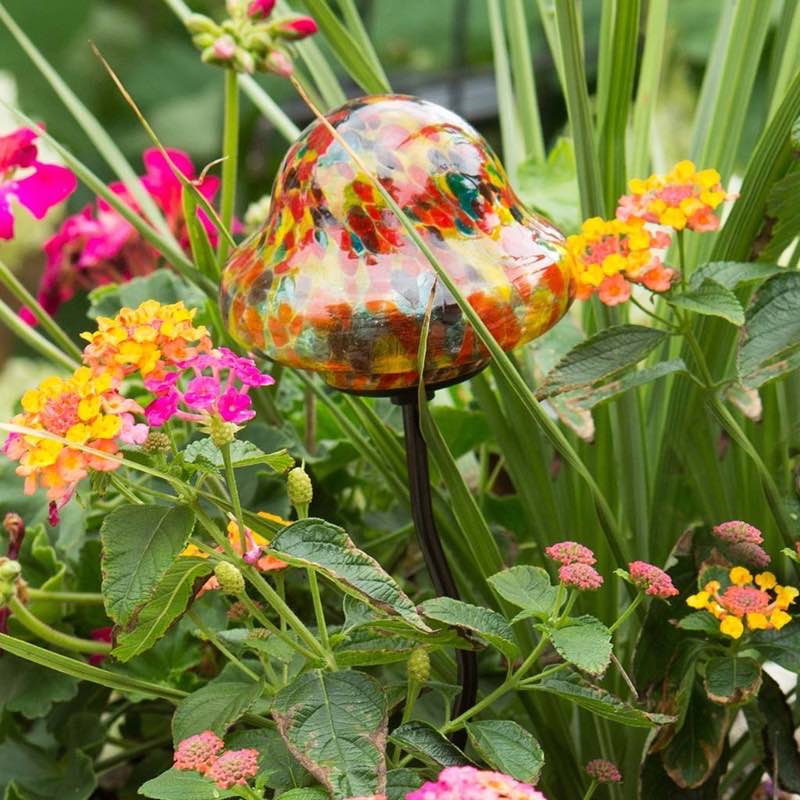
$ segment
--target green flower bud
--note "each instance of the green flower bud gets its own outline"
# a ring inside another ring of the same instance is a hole
[[[408,680],[420,684],[425,684],[428,680],[430,676],[430,659],[427,650],[423,647],[418,647],[410,655],[407,665]]]
[[[200,14],[192,14],[185,20],[185,25],[191,34],[210,34],[215,37],[219,35],[221,31],[219,25],[207,16]]]
[[[235,433],[239,430],[239,426],[225,421],[218,417],[214,416],[205,430],[208,432],[213,443],[220,449],[234,441]]]
[[[149,453],[162,453],[169,452],[171,448],[171,443],[168,435],[161,431],[150,431],[143,445],[144,450]]]
[[[264,640],[268,638],[271,634],[269,630],[265,628],[253,628],[249,633],[248,638],[252,640]]]
[[[234,565],[228,562],[219,562],[214,569],[214,574],[218,581],[223,592],[227,594],[236,595],[243,594],[245,587],[245,583],[241,571]]]
[[[295,467],[287,474],[287,491],[289,500],[292,506],[298,510],[298,514],[307,514],[307,510],[313,498],[313,487],[310,479],[303,467]]]

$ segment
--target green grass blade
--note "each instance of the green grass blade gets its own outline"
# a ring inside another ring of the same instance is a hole
[[[107,164],[126,186],[147,217],[165,239],[173,243],[177,244],[162,213],[150,195],[143,187],[139,178],[114,141],[101,124],[65,82],[44,56],[17,25],[4,6],[0,3],[0,19],[46,80],[94,145]]]
[[[508,38],[513,72],[516,104],[527,158],[531,158],[536,163],[544,163],[546,156],[541,122],[538,105],[526,14],[523,0],[506,0]]]
[[[611,111],[609,101],[611,92],[613,67],[615,26],[620,0],[608,0],[601,4],[600,29],[598,37],[597,82],[595,94],[595,107],[596,123],[598,130],[602,129],[607,114]],[[577,13],[580,15],[580,5]]]
[[[652,124],[660,80],[665,47],[668,5],[666,0],[649,0],[644,49],[633,114],[633,134],[631,151],[629,161],[630,166],[629,175],[633,177],[643,177],[649,172]]]
[[[772,93],[768,116],[769,121],[773,117],[793,77],[800,68],[800,3],[788,1],[784,3],[783,15],[776,32],[776,40],[774,44],[777,65],[775,79],[771,86]]]
[[[338,0],[344,21],[350,34],[356,41],[362,52],[370,62],[375,73],[381,77],[388,87],[389,81],[356,5],[355,0]]]
[[[537,0],[538,9],[541,23],[555,66],[559,81],[559,85],[563,88],[565,85],[565,80],[563,62],[563,56],[557,29],[556,21],[555,0]]]
[[[564,93],[574,142],[582,213],[584,217],[604,216],[604,196],[588,94],[577,7],[573,0],[555,0],[557,29],[563,61],[564,75]]]
[[[351,77],[369,94],[379,94],[392,92],[385,75],[379,73],[368,58],[359,47],[357,42],[324,0],[303,0],[303,4],[316,21],[332,51]]]

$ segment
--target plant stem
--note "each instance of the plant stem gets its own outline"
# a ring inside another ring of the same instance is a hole
[[[225,75],[224,127],[223,138],[222,191],[221,197],[220,216],[225,230],[231,231],[235,203],[239,139],[239,89],[238,76],[235,70],[227,69]],[[224,265],[228,254],[228,243],[223,235],[219,236],[217,259],[220,271]]]
[[[318,660],[316,655],[291,638],[285,630],[281,630],[271,622],[246,594],[236,597],[247,609],[254,618],[273,635],[280,639],[308,660],[313,662]]]
[[[593,779],[584,796],[582,800],[590,800],[594,795],[599,785],[597,780]]]
[[[103,605],[103,597],[101,593],[60,592],[53,592],[35,588],[29,587],[25,590],[30,600],[34,601],[57,602],[79,605]]]
[[[163,736],[136,745],[128,749],[110,756],[97,762],[94,767],[94,771],[98,774],[109,770],[118,765],[158,747],[164,745],[171,743],[171,736]]]
[[[216,633],[205,625],[193,608],[190,608],[187,613],[192,622],[196,625],[203,635],[209,641],[233,664],[242,672],[256,682],[260,682],[261,678],[249,668],[222,643]]]
[[[314,570],[309,568],[307,571],[309,586],[312,598],[318,630],[322,647],[331,654],[331,658],[334,659],[331,651],[328,633],[317,576]],[[335,658],[333,661],[335,665]]]
[[[53,628],[42,621],[37,617],[16,597],[12,597],[8,602],[8,606],[16,620],[28,630],[39,638],[57,647],[75,652],[106,655],[112,651],[112,645],[106,642],[92,641],[66,634]]]
[[[636,596],[615,622],[611,625],[609,629],[612,633],[622,626],[624,623],[635,611],[644,599],[644,594],[640,592]]]
[[[241,552],[242,557],[248,552],[246,528],[244,524],[241,504],[236,481],[235,472],[232,461],[230,443],[226,443],[221,449],[224,465],[226,481],[238,527],[240,540]]]

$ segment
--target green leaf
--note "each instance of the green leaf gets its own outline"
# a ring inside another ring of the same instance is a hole
[[[792,271],[772,277],[759,289],[747,311],[743,339],[740,345],[737,360],[738,371],[743,383],[747,385],[749,375],[763,368],[773,360],[787,355],[800,346],[800,314],[796,313],[800,305],[800,272]]]
[[[151,597],[156,585],[186,545],[194,525],[194,512],[186,505],[125,505],[113,511],[104,519],[100,532],[103,548],[103,583],[102,588],[106,610],[112,620],[120,624],[128,623],[137,608]]]
[[[765,631],[758,631],[751,636],[750,644],[756,648],[763,659],[774,662],[785,669],[800,674],[800,624],[793,622],[779,630]]]
[[[93,320],[99,317],[113,317],[124,307],[135,308],[148,299],[153,299],[165,304],[183,302],[187,308],[199,308],[205,305],[206,297],[204,293],[172,271],[165,269],[160,269],[148,275],[135,277],[122,284],[111,283],[100,286],[89,292],[90,307],[86,315]]]
[[[706,279],[696,289],[669,296],[666,302],[675,307],[706,316],[719,316],[737,326],[743,325],[745,321],[744,310],[734,293],[729,289],[710,279]]]
[[[514,659],[519,652],[513,633],[505,618],[493,610],[445,597],[439,597],[425,601],[420,607],[421,614],[428,619],[451,626],[464,629],[476,634],[482,639],[497,649],[509,659]]]
[[[387,728],[387,703],[382,689],[376,680],[360,672],[350,671],[327,673],[317,670],[302,675],[279,692],[274,699],[272,715],[280,732],[294,758],[337,798],[384,793],[386,780],[384,758]]]
[[[176,745],[184,739],[209,729],[222,738],[230,726],[248,712],[262,693],[262,686],[258,683],[246,679],[243,674],[240,679],[232,679],[226,672],[221,676],[189,695],[178,704],[172,720],[173,739]]]
[[[540,398],[594,384],[636,364],[664,340],[666,332],[642,326],[625,324],[606,328],[575,346],[545,378],[536,394]]]
[[[572,620],[568,627],[562,627],[551,631],[550,636],[551,642],[561,657],[580,669],[594,675],[601,675],[609,665],[612,653],[611,632],[603,623],[591,616],[585,616]]]
[[[696,631],[717,636],[721,635],[719,628],[719,621],[706,611],[697,611],[691,613],[679,620],[678,627],[684,630],[691,631]]]
[[[396,728],[389,737],[392,742],[424,762],[438,768],[467,765],[471,763],[464,753],[428,722],[413,720]]]
[[[20,794],[28,800],[88,800],[93,794],[96,784],[92,760],[82,752],[74,750],[57,759],[53,754],[30,745],[7,738],[0,746],[0,791],[12,780],[16,785]]]
[[[764,768],[770,774],[774,774],[777,765],[780,788],[795,793],[800,792],[800,753],[795,737],[795,725],[791,708],[778,683],[765,672],[764,680],[758,695],[758,708],[765,723],[761,730],[764,749]]]
[[[0,659],[0,714],[4,708],[9,712],[17,712],[30,719],[40,718],[48,714],[55,703],[68,701],[77,695],[78,685],[75,679],[34,664],[33,665],[5,652]]]
[[[692,273],[689,280],[689,289],[698,289],[708,279],[728,289],[736,289],[742,285],[762,281],[786,270],[776,264],[760,262],[747,262],[717,261],[703,264]]]
[[[740,705],[749,701],[759,690],[761,683],[761,667],[755,660],[745,657],[724,656],[710,659],[706,666],[705,687],[709,700],[724,705]]]
[[[269,549],[270,553],[293,565],[317,569],[337,584],[346,592],[374,607],[391,615],[397,615],[414,627],[426,632],[431,631],[419,615],[413,603],[375,559],[357,548],[343,529],[319,519],[310,518],[298,522],[282,530],[271,542]]]
[[[328,800],[329,794],[322,789],[312,788],[295,788],[276,796],[275,800]]]
[[[516,184],[521,198],[527,206],[531,207],[544,214],[563,230],[569,232],[577,231],[582,221],[578,191],[576,164],[573,142],[569,139],[563,137],[558,139],[548,155],[545,164],[538,164],[531,160],[524,162],[520,165]]]
[[[472,744],[481,756],[492,769],[507,774],[520,781],[532,784],[536,783],[544,763],[544,754],[537,740],[526,730],[512,720],[492,720],[467,723],[467,731]]]
[[[277,793],[287,791],[293,788],[304,786],[311,782],[311,777],[305,769],[297,763],[290,753],[284,741],[275,729],[241,730],[230,734],[225,738],[228,749],[254,748],[259,752],[261,765],[268,770],[266,785]]]
[[[235,439],[231,444],[231,457],[234,468],[241,468],[262,465],[268,466],[275,472],[281,474],[287,471],[294,465],[295,461],[285,449],[270,453],[266,453],[254,444],[245,440]],[[183,451],[182,456],[184,462],[218,470],[224,467],[221,451],[208,437],[190,443]]]
[[[558,588],[552,586],[548,573],[543,568],[526,565],[519,565],[502,571],[488,578],[489,583],[496,593],[515,606],[521,608],[526,612],[526,616],[532,615],[542,617],[546,617],[554,608]]]
[[[199,773],[171,768],[153,779],[148,781],[141,786],[138,791],[140,795],[157,800],[218,800],[222,798],[239,797],[237,789],[227,790],[221,789]]]
[[[458,459],[465,454],[474,451],[482,444],[491,440],[491,431],[485,415],[481,413],[451,406],[439,405],[432,405],[431,414],[442,436],[447,443],[453,458]]]
[[[394,636],[384,636],[376,634],[369,630],[361,629],[350,634],[345,642],[335,648],[336,663],[341,667],[368,666],[406,661],[410,655],[418,646],[418,642],[413,639]]]
[[[416,790],[422,785],[423,781],[414,769],[410,769],[403,768],[391,770],[387,773],[387,784],[386,793],[388,800],[405,800],[407,794]]]
[[[795,169],[775,184],[770,192],[767,202],[767,210],[771,223],[770,232],[771,236],[770,241],[766,248],[759,253],[759,258],[766,260],[777,260],[800,232],[800,204],[796,201],[800,193],[800,170]]]
[[[166,632],[173,623],[185,610],[194,593],[196,582],[201,581],[210,573],[212,568],[208,560],[185,557],[181,557],[175,561],[155,588],[152,599],[148,601],[137,610],[124,627],[117,632],[116,643],[112,653],[120,661],[124,662],[152,647]]]
[[[630,705],[603,689],[587,682],[576,676],[570,676],[566,678],[548,678],[538,683],[529,685],[532,691],[543,691],[569,701],[601,717],[623,725],[642,728],[650,728],[670,723],[674,718],[666,715],[650,713]]]

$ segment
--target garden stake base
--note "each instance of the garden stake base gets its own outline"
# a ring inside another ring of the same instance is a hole
[[[459,594],[436,527],[433,510],[428,462],[427,446],[421,431],[418,395],[416,391],[395,395],[392,401],[402,407],[412,516],[423,556],[434,586],[439,595],[459,599]],[[462,688],[453,710],[453,719],[474,706],[477,696],[478,681],[477,658],[476,653],[466,650],[457,650],[458,682]],[[450,738],[459,748],[466,744],[466,731],[455,731]]]

